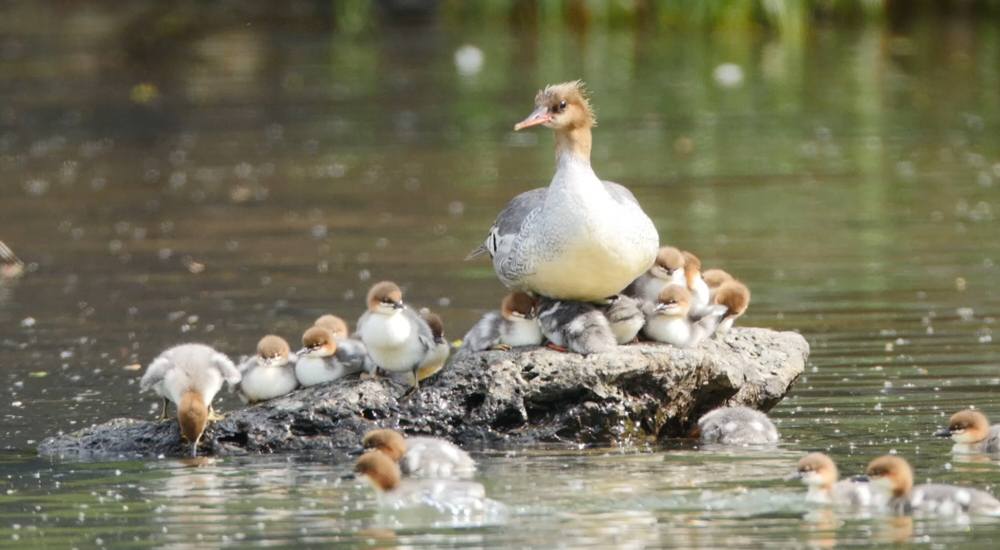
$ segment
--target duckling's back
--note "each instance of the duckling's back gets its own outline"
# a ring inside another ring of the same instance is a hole
[[[766,414],[743,406],[718,408],[703,416],[698,422],[701,441],[705,443],[713,443],[731,445],[766,444],[776,442],[779,438],[778,431]]]
[[[476,469],[476,464],[469,454],[450,442],[435,438],[433,437],[406,437],[407,451],[400,460],[400,469],[404,474],[415,477],[432,478],[460,478],[471,477]]]
[[[912,513],[917,512],[936,515],[949,516],[968,514],[975,515],[1000,516],[1000,501],[990,494],[984,491],[965,487],[942,484],[923,484],[913,487],[907,499],[897,499],[894,503],[895,512]]]

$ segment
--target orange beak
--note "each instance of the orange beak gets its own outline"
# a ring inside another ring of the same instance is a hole
[[[546,107],[539,107],[534,111],[524,120],[514,126],[514,130],[517,131],[526,128],[550,122],[553,118]]]

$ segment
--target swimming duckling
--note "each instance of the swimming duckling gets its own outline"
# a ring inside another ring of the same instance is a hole
[[[975,489],[945,484],[924,484],[913,486],[913,474],[910,466],[905,459],[892,455],[885,455],[872,461],[867,468],[867,476],[874,492],[888,499],[890,511],[900,514],[920,513],[929,515],[954,516],[969,514],[974,515],[1000,516],[1000,501],[987,492]]]
[[[776,428],[767,415],[759,411],[743,406],[735,406],[718,408],[706,414],[699,419],[697,425],[702,443],[713,443],[727,445],[752,445],[773,443],[779,440],[779,434]]]
[[[956,413],[951,417],[947,428],[936,432],[935,436],[944,437],[950,437],[955,443],[952,449],[953,453],[971,454],[978,453],[995,453],[1000,452],[1000,425],[995,425],[991,427],[987,418],[983,413],[969,409]]]
[[[267,335],[260,340],[257,347],[257,355],[250,358],[238,367],[243,377],[235,389],[243,403],[252,403],[272,399],[289,393],[299,387],[295,371],[295,356],[291,355],[289,344],[281,336]]]
[[[671,283],[684,286],[687,284],[684,270],[684,256],[679,249],[669,246],[665,246],[660,248],[653,266],[629,285],[622,293],[642,301],[655,302],[663,288]]]
[[[695,346],[713,334],[725,314],[725,309],[719,305],[709,308],[699,320],[689,316],[691,305],[691,293],[685,286],[669,285],[664,288],[656,304],[645,303],[646,322],[642,329],[644,335],[652,340],[683,348]]]
[[[615,348],[618,343],[608,320],[597,307],[589,303],[567,300],[552,300],[541,297],[536,308],[538,322],[542,335],[549,340],[554,348],[563,351],[569,351],[583,355],[609,351]]]
[[[823,453],[814,452],[808,454],[799,461],[797,472],[791,478],[800,480],[809,487],[805,501],[823,504],[839,504],[857,506],[870,506],[874,503],[870,484],[851,480],[838,480],[838,469],[830,457]]]
[[[618,344],[625,344],[635,341],[636,337],[646,322],[645,316],[641,309],[638,301],[624,294],[620,294],[611,298],[607,304],[597,306],[608,320]]]
[[[536,299],[521,291],[515,291],[506,295],[502,302],[500,310],[488,313],[468,331],[464,338],[459,351],[463,353],[468,351],[477,352],[492,349],[508,349],[516,347],[541,345],[543,337],[535,315]]]
[[[485,242],[469,258],[489,251],[497,275],[508,288],[564,300],[597,301],[619,293],[653,264],[659,248],[659,238],[655,227],[630,191],[621,185],[600,180],[591,167],[592,128],[595,124],[595,118],[581,81],[548,86],[536,95],[536,108],[515,130],[541,125],[552,129],[555,140],[557,169],[549,187],[526,192],[515,197],[497,217]]]
[[[714,299],[716,304],[724,307],[726,311],[721,321],[715,331],[724,334],[730,330],[735,320],[741,316],[747,309],[750,301],[750,290],[741,282],[733,280],[722,284],[716,293]]]
[[[437,438],[420,436],[404,438],[400,433],[390,429],[380,429],[366,433],[363,441],[364,451],[376,450],[384,454],[398,463],[403,474],[414,477],[435,478],[470,477],[475,473],[476,464],[469,454],[450,442]]]
[[[434,349],[429,353],[427,358],[423,364],[419,367],[417,376],[421,381],[436,373],[442,369],[450,355],[451,347],[444,337],[443,330],[443,321],[438,315],[426,310],[422,310],[419,315],[427,324],[431,330],[434,342]]]
[[[161,421],[167,419],[166,410],[168,400],[178,406],[178,418],[182,434],[189,441],[192,457],[197,456],[197,446],[209,420],[221,418],[213,412],[211,403],[225,381],[232,387],[241,380],[241,374],[229,358],[209,346],[201,344],[183,344],[168,349],[159,355],[149,366],[140,381],[140,390],[144,392],[150,390],[163,397],[163,410]]]
[[[378,368],[391,373],[413,373],[414,389],[419,387],[418,369],[428,361],[428,357],[436,350],[433,333],[425,320],[412,310],[404,305],[400,288],[394,282],[379,282],[370,289],[367,299],[368,309],[358,321],[358,331],[362,341],[367,347],[369,355]]]
[[[305,387],[331,382],[364,371],[368,365],[368,355],[362,343],[348,339],[340,340],[328,329],[316,325],[305,331],[302,338],[302,348],[296,353],[299,357],[295,366],[295,373],[299,384]]]
[[[692,253],[686,251],[682,253],[684,260],[684,270],[686,285],[692,296],[691,303],[691,308],[697,311],[709,306],[709,289],[701,274],[701,261]]]
[[[341,318],[335,315],[329,314],[325,314],[314,321],[314,326],[325,328],[329,330],[339,339],[349,339],[349,328],[345,321]]]
[[[430,507],[444,513],[464,517],[487,514],[503,514],[505,509],[504,505],[486,498],[485,488],[481,484],[469,481],[460,481],[445,479],[402,479],[399,466],[391,458],[380,452],[368,452],[360,457],[354,467],[354,475],[368,480],[378,492],[380,505],[396,510],[419,507]]]
[[[715,303],[715,296],[719,288],[724,283],[735,280],[735,278],[726,271],[719,269],[710,269],[702,272],[702,277],[709,289],[709,303]]]

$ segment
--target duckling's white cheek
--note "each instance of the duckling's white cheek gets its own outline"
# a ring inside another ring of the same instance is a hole
[[[891,490],[893,485],[892,481],[890,479],[883,477],[873,478],[870,481],[872,486],[880,490]]]
[[[802,475],[803,482],[808,485],[822,485],[823,481],[821,477],[817,473],[813,472],[809,472]]]
[[[963,432],[964,433],[958,433],[951,436],[953,441],[957,443],[964,444],[972,443],[973,439],[968,434]]]

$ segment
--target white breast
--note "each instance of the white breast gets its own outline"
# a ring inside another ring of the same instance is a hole
[[[650,338],[656,341],[670,344],[679,347],[688,347],[691,337],[691,327],[685,318],[669,317],[662,315],[654,315],[647,322],[643,328],[643,332]]]
[[[361,338],[367,347],[371,358],[382,369],[392,372],[404,372],[411,371],[424,360],[425,350],[418,337],[417,332],[404,315],[397,313],[392,315],[372,315],[362,327]]]
[[[295,371],[296,378],[301,385],[307,387],[334,381],[338,378],[338,370],[342,371],[344,369],[332,369],[327,366],[327,362],[333,360],[329,358],[317,358],[305,356],[300,358],[296,364]]]
[[[707,306],[709,302],[709,296],[710,292],[706,282],[699,276],[695,280],[690,290],[692,295],[691,306],[693,308],[702,308]]]
[[[531,346],[536,346],[541,344],[542,340],[542,335],[538,323],[532,320],[516,320],[512,321],[506,321],[506,331],[501,336],[499,343],[508,345],[512,347]]]
[[[249,401],[263,401],[284,395],[296,389],[298,383],[293,373],[286,368],[273,366],[261,366],[248,370],[241,382],[240,387],[243,394]]]

